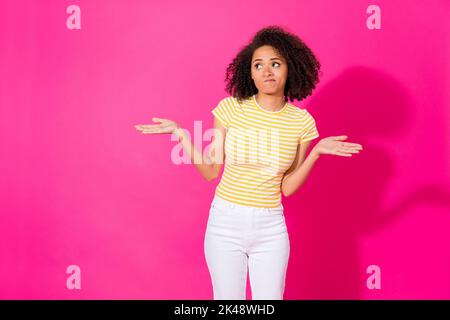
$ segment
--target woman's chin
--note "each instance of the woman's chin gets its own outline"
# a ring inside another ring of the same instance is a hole
[[[268,95],[273,95],[277,93],[277,90],[274,88],[270,89],[268,88],[264,88],[258,91]]]

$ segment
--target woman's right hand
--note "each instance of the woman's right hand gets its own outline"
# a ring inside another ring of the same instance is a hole
[[[160,122],[160,124],[155,124],[147,125],[143,124],[141,125],[137,125],[133,126],[138,130],[143,132],[140,133],[147,134],[170,134],[174,133],[176,129],[180,129],[180,126],[175,122],[167,119],[155,118],[155,117],[151,119],[155,122]]]

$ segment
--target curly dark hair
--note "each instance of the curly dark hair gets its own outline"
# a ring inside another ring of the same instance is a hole
[[[284,100],[287,101],[301,100],[310,95],[315,88],[319,80],[319,75],[321,66],[311,50],[297,35],[287,32],[278,26],[273,25],[264,28],[257,32],[249,44],[243,47],[227,68],[226,73],[226,91],[240,101],[249,97],[257,93],[258,91],[251,77],[251,61],[254,51],[260,47],[266,45],[272,46],[276,52],[286,59],[288,66],[288,73],[284,93]]]

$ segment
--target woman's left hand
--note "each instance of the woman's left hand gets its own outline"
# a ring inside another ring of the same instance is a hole
[[[319,155],[327,154],[332,155],[337,155],[341,156],[350,157],[355,153],[359,153],[359,150],[363,150],[362,145],[356,143],[344,142],[349,136],[341,135],[343,136],[332,136],[325,138],[321,139],[314,147],[312,151]]]

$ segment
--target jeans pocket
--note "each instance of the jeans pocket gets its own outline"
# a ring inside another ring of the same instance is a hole
[[[214,202],[213,202],[210,207],[210,216],[215,216],[222,215],[223,213],[221,209],[220,211],[220,206],[219,206]]]

